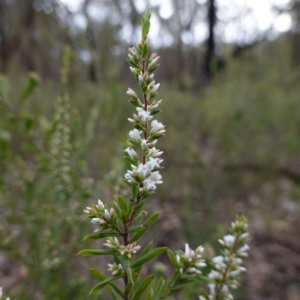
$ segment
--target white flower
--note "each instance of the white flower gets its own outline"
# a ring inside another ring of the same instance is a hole
[[[158,164],[158,159],[150,157],[148,161],[146,162],[146,166],[151,170],[156,169],[154,168],[159,168],[160,166],[159,162]]]
[[[104,208],[104,204],[103,203],[99,198],[98,201],[98,205],[97,205],[99,209],[103,210]]]
[[[3,296],[3,289],[4,288],[0,287],[0,298],[4,297]]]
[[[157,83],[153,88],[151,91],[152,92],[156,92],[158,89],[160,85],[160,83]]]
[[[153,65],[157,63],[157,62],[160,57],[158,56],[152,60],[148,66],[148,68],[153,66]]]
[[[106,208],[104,211],[105,217],[108,221],[109,220],[111,216],[110,215],[110,214]]]
[[[125,149],[124,152],[127,152],[130,158],[133,159],[137,159],[137,154],[134,149],[128,147],[128,148]]]
[[[91,223],[95,224],[99,224],[101,219],[99,218],[92,218],[91,221]]]
[[[152,172],[150,176],[150,179],[154,181],[158,184],[161,184],[162,183],[161,178],[162,180],[162,177],[159,172],[160,171],[154,171],[156,172]]]
[[[141,144],[141,146],[142,150],[146,150],[148,148],[147,144],[147,140],[146,139],[142,139]]]
[[[218,269],[223,268],[227,267],[226,266],[224,262],[224,257],[222,256],[217,256],[212,259],[212,260],[215,265],[215,267]]]
[[[162,151],[160,151],[154,147],[150,149],[149,150],[148,155],[152,157],[156,157],[155,158],[159,156],[164,152]]]
[[[141,163],[140,163],[137,169],[136,168],[137,173],[141,179],[143,179],[148,175],[150,174],[150,171],[148,167],[146,166],[148,165],[145,165]]]
[[[211,279],[222,278],[222,275],[217,271],[213,270],[209,273],[208,277]]]
[[[237,238],[233,235],[225,235],[223,239],[227,246],[229,246],[229,247],[233,245],[236,239]]]
[[[246,233],[244,233],[240,236],[243,240],[244,239],[249,235],[248,232],[244,232]]]
[[[137,94],[131,89],[129,87],[126,93],[128,96],[136,98],[134,97],[137,97]]]
[[[153,120],[151,123],[152,130],[150,131],[153,133],[163,133],[165,132],[164,127],[164,125],[160,122],[156,121],[158,120]]]
[[[211,283],[212,284],[208,284],[209,290],[210,290],[210,294],[214,295],[215,293],[215,284]]]
[[[141,140],[141,136],[140,136],[142,133],[143,132],[136,129],[134,129],[129,132],[129,136],[133,139],[137,141],[140,141]]]
[[[250,247],[246,244],[245,245],[238,249],[239,254],[247,254],[245,252],[249,251]]]
[[[156,183],[149,178],[146,178],[143,183],[144,189],[146,191],[152,190],[156,190]]]
[[[191,253],[190,248],[188,243],[185,243],[185,255],[184,253],[185,258],[189,258],[191,254],[190,251]]]
[[[136,108],[136,109],[138,113],[138,115],[141,119],[142,122],[150,121],[153,117],[151,116],[149,111],[145,111],[145,110],[139,107]]]

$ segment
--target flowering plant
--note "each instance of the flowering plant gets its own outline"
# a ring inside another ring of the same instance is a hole
[[[160,214],[153,214],[144,221],[147,212],[143,210],[146,199],[154,193],[158,185],[163,183],[160,171],[163,160],[160,158],[163,152],[156,148],[157,142],[166,132],[165,126],[160,122],[153,119],[160,111],[161,100],[156,100],[159,84],[154,81],[154,72],[158,66],[159,56],[155,53],[149,54],[149,46],[146,41],[150,26],[151,13],[148,8],[142,19],[142,39],[136,48],[129,48],[128,60],[130,69],[141,89],[142,101],[135,91],[129,88],[127,92],[130,103],[136,108],[136,112],[128,121],[133,125],[133,129],[129,132],[128,146],[125,150],[125,160],[130,163],[131,168],[125,174],[124,182],[130,187],[131,195],[126,201],[122,196],[114,197],[110,206],[100,200],[83,211],[97,227],[93,234],[86,236],[84,240],[90,240],[107,239],[103,245],[104,249],[86,249],[79,252],[80,256],[99,255],[108,255],[114,261],[108,264],[109,277],[94,268],[90,269],[91,274],[101,281],[91,289],[90,295],[105,287],[114,299],[136,300],[141,299],[164,299],[181,290],[185,284],[197,280],[201,282],[209,282],[210,295],[203,291],[200,300],[205,299],[209,300],[232,299],[229,290],[237,286],[237,277],[244,269],[240,266],[242,257],[246,254],[247,247],[236,249],[246,236],[246,224],[244,218],[239,218],[232,226],[230,235],[225,236],[221,243],[224,248],[221,256],[216,257],[210,262],[205,262],[203,258],[204,247],[200,246],[193,250],[185,243],[185,251],[173,251],[163,246],[152,250],[152,241],[140,251],[142,247],[139,243],[140,239],[151,225],[155,222]],[[170,279],[156,278],[152,274],[142,279],[141,271],[144,264],[156,258],[166,251],[174,270]],[[122,278],[124,282],[123,288],[114,282]]]

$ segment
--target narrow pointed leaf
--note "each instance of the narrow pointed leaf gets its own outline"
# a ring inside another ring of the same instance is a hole
[[[97,270],[93,268],[91,268],[89,269],[92,276],[102,281],[106,279],[106,277],[101,273]],[[124,296],[122,292],[113,282],[109,282],[109,284],[121,297],[125,297]],[[109,287],[105,287],[108,289],[109,291]]]
[[[142,265],[165,252],[168,249],[165,247],[160,247],[162,248],[157,248],[145,255],[141,257],[131,264],[131,268],[135,268],[140,266],[141,265]]]
[[[178,267],[178,265],[175,254],[174,253],[171,249],[168,249],[167,252],[169,258],[173,266],[176,268]]]
[[[110,236],[121,236],[116,232],[106,232],[102,233],[96,233],[89,235],[85,237],[84,237],[83,241],[94,240],[96,240],[104,238]]]
[[[165,286],[165,280],[161,277],[158,281],[155,288],[153,298],[152,298],[153,300],[158,299],[163,290]]]
[[[149,253],[152,247],[152,240],[143,250],[140,256],[141,257],[142,257]],[[136,279],[137,280],[140,270],[141,272],[142,265],[138,266],[140,267],[135,268],[135,274],[137,274]]]
[[[152,281],[154,277],[154,275],[150,275],[144,279],[136,292],[133,297],[132,300],[139,300],[142,295],[147,288],[148,288]]]
[[[91,249],[86,249],[81,251],[76,255],[83,256],[100,255],[115,255],[119,252],[113,250]]]
[[[112,276],[108,277],[100,283],[95,286],[91,289],[89,293],[90,295],[102,289],[104,286],[112,281],[116,280],[123,277],[123,275],[122,274],[118,274],[120,275]]]
[[[147,219],[143,225],[143,228],[138,231],[134,234],[130,240],[130,243],[132,243],[138,240],[146,231],[155,221],[158,218],[159,214],[160,213],[158,213],[151,216]]]

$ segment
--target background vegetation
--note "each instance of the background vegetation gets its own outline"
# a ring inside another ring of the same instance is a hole
[[[126,62],[127,47],[136,41],[127,39],[121,33],[127,22],[134,38],[139,28],[140,13],[134,1],[83,1],[81,13],[86,25],[78,27],[78,17],[59,1],[6,0],[0,2],[0,117],[0,283],[13,299],[85,299],[93,280],[87,272],[87,267],[96,264],[106,269],[105,261],[79,258],[74,255],[83,247],[81,240],[91,227],[81,210],[99,198],[106,201],[122,188],[121,179],[127,168],[122,158],[130,125],[126,120],[132,113],[125,94],[128,85],[134,86]],[[276,299],[300,300],[300,241],[299,237],[300,191],[300,104],[300,70],[299,1],[293,0],[285,7],[275,7],[276,12],[290,14],[293,22],[291,30],[270,40],[266,31],[245,44],[226,44],[216,33],[218,4],[213,1],[174,1],[169,2],[175,9],[169,19],[159,18],[159,6],[152,7],[160,25],[172,35],[173,43],[168,46],[157,45],[156,50],[162,58],[158,74],[162,86],[159,96],[164,99],[161,120],[167,127],[167,134],[161,144],[165,161],[163,173],[164,183],[148,204],[149,210],[162,213],[157,226],[153,226],[148,238],[156,240],[157,245],[183,249],[184,241],[189,241],[192,247],[207,243],[212,244],[225,233],[227,227],[236,214],[245,214],[249,220],[251,235],[251,254],[247,262],[248,271],[244,278],[244,284],[236,298],[245,300]],[[183,44],[182,34],[204,10],[202,21],[208,28],[207,38],[200,44]],[[70,45],[73,53],[69,82],[66,89],[60,77],[64,45]],[[106,9],[111,13],[97,20],[93,16],[93,4]],[[197,299],[198,289],[192,286],[180,299]],[[165,272],[160,264],[148,268],[155,268],[156,272]],[[109,299],[106,294],[96,296],[95,299]],[[61,101],[68,92],[69,100]],[[57,159],[55,148],[61,155]]]

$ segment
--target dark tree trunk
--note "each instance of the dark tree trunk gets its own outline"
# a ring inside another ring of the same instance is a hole
[[[97,52],[97,48],[96,41],[93,30],[93,25],[91,20],[88,14],[87,10],[90,3],[90,0],[85,0],[83,4],[83,12],[85,17],[87,21],[87,26],[86,30],[87,40],[90,46],[91,52],[92,52],[92,56],[91,61],[88,68],[88,78],[93,82],[97,82],[97,70],[95,58],[95,54],[93,53]]]
[[[208,11],[207,17],[208,27],[208,38],[206,44],[206,53],[205,57],[204,70],[205,76],[208,82],[211,80],[213,73],[213,69],[212,71],[213,64],[215,57],[215,34],[214,30],[216,22],[216,9],[215,0],[209,0],[207,1]]]
[[[295,0],[294,3],[292,10],[294,15],[294,32],[295,30],[293,37],[293,45],[292,62],[294,66],[300,67],[300,0]]]

